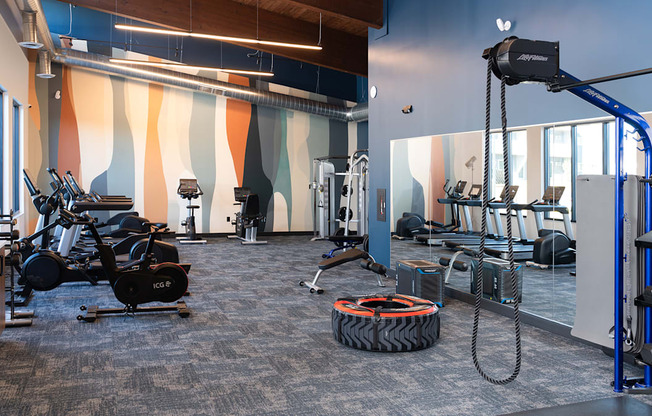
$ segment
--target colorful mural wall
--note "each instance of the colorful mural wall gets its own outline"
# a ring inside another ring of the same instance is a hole
[[[29,169],[37,176],[40,189],[49,190],[49,177],[44,168],[55,167],[62,171],[70,170],[80,179],[83,187],[104,194],[130,195],[135,201],[134,209],[151,220],[168,222],[173,230],[180,229],[180,219],[185,218],[187,201],[182,201],[176,193],[180,178],[197,178],[204,194],[198,202],[201,207],[196,213],[199,232],[231,232],[234,228],[226,219],[235,213],[233,187],[247,186],[260,196],[261,211],[267,216],[265,231],[312,231],[311,197],[309,187],[313,157],[347,153],[358,146],[356,123],[345,123],[294,111],[263,107],[212,95],[121,78],[80,69],[53,65],[55,78],[47,81],[32,77],[30,88],[31,103],[30,117],[33,127],[29,138],[34,154],[29,157]],[[249,85],[249,79],[230,75],[229,82]]]

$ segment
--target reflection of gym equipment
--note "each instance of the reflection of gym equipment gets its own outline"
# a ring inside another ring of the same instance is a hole
[[[186,237],[177,237],[177,238],[181,244],[205,244],[206,240],[200,238],[196,232],[196,226],[194,210],[200,208],[199,205],[193,205],[191,200],[199,198],[203,193],[196,179],[180,179],[180,183],[176,193],[181,196],[182,199],[188,199],[188,215],[185,221],[181,222],[181,225],[185,227]]]
[[[334,267],[357,260],[361,260],[360,266],[364,269],[372,271],[376,274],[378,286],[385,287],[385,285],[380,276],[386,276],[387,269],[384,265],[376,263],[374,258],[366,251],[356,248],[352,248],[333,257],[325,259],[318,264],[318,270],[312,282],[299,281],[299,286],[306,286],[310,289],[310,293],[322,294],[325,291],[320,287],[316,285],[323,272]]]
[[[313,192],[313,215],[314,235],[313,240],[326,238],[331,235],[363,235],[368,233],[368,157],[366,149],[361,149],[348,156],[330,156],[313,159],[313,180],[309,187]],[[346,204],[340,203],[340,209],[336,208],[336,199],[335,180],[336,176],[344,176],[344,184],[339,191],[342,198],[346,198]],[[341,160],[345,158],[348,162],[344,172],[336,172],[333,160]],[[355,224],[355,229],[350,225]]]
[[[236,205],[240,205],[240,211],[236,213],[236,217],[232,224],[235,225],[235,235],[227,238],[236,238],[242,240],[241,244],[246,245],[256,245],[267,244],[267,241],[258,241],[257,238],[258,227],[265,222],[266,218],[260,211],[259,198],[257,194],[251,193],[251,189],[244,187],[235,187],[234,190]]]
[[[415,213],[404,212],[401,218],[397,220],[395,235],[400,238],[412,238],[418,235],[425,235],[447,233],[453,233],[459,228],[460,224],[457,218],[456,207],[453,203],[448,204],[451,208],[451,222],[447,224],[425,219],[422,215]],[[447,179],[443,187],[448,199],[455,200],[461,198],[467,181],[458,181],[456,187],[448,186],[450,179]]]
[[[9,243],[10,284],[7,289],[4,285],[5,280],[4,267],[5,263],[4,248],[0,247],[0,275],[2,279],[4,289],[9,292],[9,299],[6,303],[9,308],[9,312],[5,313],[3,307],[3,312],[0,318],[0,334],[5,327],[11,327],[30,326],[32,323],[33,312],[29,311],[20,312],[15,310],[16,304],[16,300],[15,275],[14,268],[21,263],[21,256],[19,250],[19,245],[16,241],[19,237],[19,231],[15,229],[16,221],[13,217],[13,211],[5,215],[0,215],[0,226],[8,226],[9,232],[0,232],[0,239]]]

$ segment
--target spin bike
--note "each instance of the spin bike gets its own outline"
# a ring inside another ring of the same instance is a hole
[[[100,308],[96,305],[88,307],[82,305],[79,310],[86,311],[86,315],[77,315],[78,321],[93,322],[101,315],[118,314],[136,315],[136,313],[170,311],[177,312],[182,318],[189,317],[190,311],[185,302],[178,300],[186,294],[188,286],[187,270],[178,263],[155,263],[153,252],[157,231],[150,232],[146,249],[141,258],[121,265],[117,265],[115,254],[110,246],[104,243],[93,222],[82,216],[76,216],[67,210],[61,210],[61,214],[72,219],[73,223],[86,225],[94,238],[99,256],[116,299],[126,306],[119,308]],[[173,305],[139,306],[150,302],[177,303]]]

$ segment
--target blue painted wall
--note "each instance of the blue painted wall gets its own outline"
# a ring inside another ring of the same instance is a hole
[[[510,35],[525,38],[560,41],[561,67],[577,77],[584,79],[642,68],[652,67],[652,56],[641,49],[651,44],[652,36],[649,26],[652,15],[652,3],[648,0],[577,0],[573,1],[549,0],[544,2],[509,0],[436,2],[429,0],[388,0],[386,32],[369,30],[369,85],[378,87],[378,97],[370,100],[369,138],[371,165],[371,180],[370,205],[375,208],[376,188],[386,188],[389,199],[390,169],[381,168],[390,164],[390,139],[481,130],[484,125],[484,98],[486,62],[480,58],[482,51]],[[512,126],[554,122],[600,116],[605,114],[568,93],[550,94],[541,85],[521,85],[508,88],[508,124]],[[638,111],[652,110],[652,75],[600,85],[600,89]],[[373,213],[370,217],[370,247],[374,256],[384,264],[389,264],[389,246],[390,222],[377,222]],[[498,30],[495,22],[498,17],[513,22],[512,30],[507,34]],[[499,127],[497,93],[492,127]],[[413,105],[414,113],[404,116],[400,110],[407,104]]]
[[[163,36],[139,33],[130,34],[126,31],[113,29],[114,23],[144,25],[136,21],[115,16],[81,7],[73,7],[72,29],[70,22],[70,11],[69,4],[53,0],[41,0],[51,33],[68,34],[73,37],[88,40],[89,52],[109,55],[111,46],[120,48],[126,46],[136,52],[171,60],[179,60],[180,56],[175,56],[176,49],[183,44],[183,62],[208,66],[220,66],[256,70],[269,70],[272,65],[270,53],[265,53],[260,61],[255,57],[248,57],[254,50],[229,44],[199,39],[185,39],[183,43],[177,43],[176,37],[167,38]],[[293,60],[275,55],[273,65],[275,76],[266,81],[338,98],[355,101],[357,97],[358,81],[355,75]]]

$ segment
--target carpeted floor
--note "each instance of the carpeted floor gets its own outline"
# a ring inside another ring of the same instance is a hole
[[[340,295],[393,291],[393,281],[386,279],[387,287],[379,291],[374,275],[351,263],[326,272],[320,281],[327,293],[310,295],[297,281],[311,278],[322,253],[330,248],[329,242],[309,242],[309,236],[267,237],[267,246],[244,246],[225,238],[209,240],[206,246],[180,246],[181,258],[192,263],[190,295],[186,300],[193,312],[187,320],[170,314],[102,318],[93,324],[76,321],[79,305],[119,306],[107,286],[71,285],[35,295],[30,307],[37,313],[32,327],[7,329],[0,336],[0,415],[299,415],[368,414],[379,415],[494,415],[614,396],[609,385],[612,375],[612,361],[600,351],[528,326],[523,328],[523,368],[516,382],[506,386],[492,386],[477,375],[470,357],[471,306],[450,300],[441,311],[442,328],[440,341],[430,349],[409,353],[373,353],[346,348],[333,340],[330,325],[331,303]],[[514,358],[512,323],[506,318],[483,311],[479,349],[483,365],[496,377],[508,374]],[[651,397],[636,397],[643,402],[652,404]],[[628,375],[637,372],[628,367]]]

